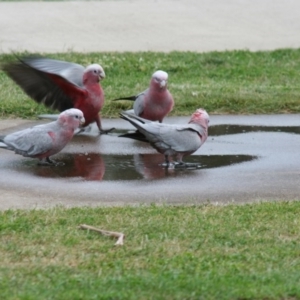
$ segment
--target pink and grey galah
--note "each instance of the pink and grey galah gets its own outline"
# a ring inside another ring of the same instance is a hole
[[[98,64],[91,64],[85,68],[78,64],[63,61],[40,57],[27,57],[17,59],[17,61],[5,64],[2,68],[4,72],[20,86],[33,100],[46,106],[61,112],[67,109],[74,108],[80,109],[83,113],[85,117],[85,121],[84,128],[95,121],[99,129],[100,133],[106,133],[114,129],[103,130],[99,113],[104,105],[104,92],[99,82],[106,76],[103,68]]]
[[[136,115],[145,119],[153,121],[157,121],[162,122],[164,117],[172,110],[174,105],[174,101],[172,96],[167,87],[168,75],[166,72],[159,70],[153,73],[151,80],[149,88],[137,95],[128,97],[122,97],[113,100],[130,100],[134,101],[133,109],[135,114]]]
[[[58,164],[49,157],[61,151],[73,137],[75,131],[80,125],[85,123],[85,119],[82,112],[78,109],[72,109],[66,110],[60,114],[57,120],[50,123],[39,125],[0,137],[0,147],[13,151],[17,154],[23,155],[24,157],[39,158],[39,165],[55,165]]]
[[[182,161],[183,156],[190,155],[200,148],[206,140],[208,136],[209,115],[205,110],[200,108],[193,113],[189,122],[184,125],[159,123],[150,121],[147,120],[126,112],[122,112],[120,115],[122,119],[129,121],[132,125],[139,130],[134,133],[130,133],[122,135],[121,136],[148,142],[152,147],[165,156],[165,161],[164,166],[169,167],[170,163],[169,157],[177,156],[178,165],[183,166],[189,166]]]

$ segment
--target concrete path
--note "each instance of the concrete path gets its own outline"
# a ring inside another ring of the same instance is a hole
[[[238,49],[263,50],[291,47],[300,47],[300,1],[291,0],[156,0],[124,0],[119,1],[31,2],[0,2],[0,52],[8,53],[12,51],[47,52],[55,52],[80,51],[84,52],[99,51],[170,51],[174,50],[185,51],[218,51]]]

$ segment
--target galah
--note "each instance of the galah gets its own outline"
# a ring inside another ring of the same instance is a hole
[[[125,134],[121,136],[149,142],[152,147],[165,156],[165,161],[164,166],[169,167],[170,163],[169,156],[177,156],[178,165],[182,166],[186,165],[182,160],[183,156],[189,155],[195,152],[206,140],[208,135],[209,115],[205,110],[200,108],[193,113],[188,124],[183,125],[159,123],[146,120],[129,113],[123,112],[120,115],[122,119],[129,121],[132,125],[138,129],[138,132]]]
[[[98,64],[91,64],[85,68],[78,64],[63,61],[40,57],[27,57],[21,58],[17,61],[3,65],[3,71],[21,87],[33,100],[46,106],[61,112],[67,109],[74,108],[80,109],[83,113],[85,117],[85,121],[84,128],[95,121],[99,129],[100,133],[106,133],[114,129],[103,130],[99,113],[104,105],[104,93],[99,81],[105,77],[105,73],[102,67]]]
[[[61,151],[73,137],[75,131],[81,124],[85,124],[85,119],[81,110],[72,108],[64,111],[59,116],[57,120],[50,123],[39,125],[0,137],[0,147],[5,148],[25,157],[39,158],[39,165],[55,165],[58,164],[49,157]]]
[[[149,88],[137,95],[128,97],[122,97],[113,100],[131,100],[135,102],[133,108],[136,115],[145,119],[153,121],[157,121],[162,122],[164,117],[173,109],[174,103],[173,97],[167,88],[168,75],[165,71],[157,70],[152,76],[150,83]]]

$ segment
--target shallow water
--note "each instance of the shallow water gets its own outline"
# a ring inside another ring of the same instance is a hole
[[[192,155],[184,158],[184,161],[190,163],[199,165],[197,167],[185,168],[172,168],[166,169],[161,165],[164,161],[164,156],[157,153],[142,153],[147,149],[153,149],[146,143],[140,142],[117,137],[120,135],[128,132],[128,130],[118,129],[108,136],[96,137],[87,133],[80,135],[73,139],[71,148],[74,152],[61,153],[55,156],[56,160],[64,163],[64,166],[38,166],[36,160],[25,158],[15,161],[9,166],[7,160],[5,165],[19,172],[33,175],[42,178],[61,178],[70,179],[74,178],[84,181],[109,181],[128,180],[157,179],[171,177],[180,177],[194,176],[203,169],[209,169],[223,167],[250,161],[257,159],[257,156],[244,154],[240,155]],[[300,127],[296,126],[262,126],[240,125],[214,125],[209,128],[209,136],[219,136],[255,132],[282,132],[294,134],[300,134]],[[110,149],[113,150],[119,145],[122,150],[126,140],[131,147],[129,148],[130,154],[126,153],[111,153],[101,154],[101,145],[105,145],[108,141],[117,143]],[[107,139],[102,142],[103,138]]]
[[[198,164],[198,168],[166,168],[161,165],[164,161],[164,156],[160,154],[107,155],[102,155],[98,153],[63,153],[55,157],[59,162],[63,162],[64,166],[38,166],[35,160],[26,160],[19,161],[14,167],[20,172],[30,173],[31,175],[48,178],[79,178],[88,181],[108,181],[125,180],[156,179],[170,177],[184,176],[196,172],[201,172],[201,169],[206,169],[222,167],[249,161],[257,158],[256,156],[246,155],[193,155],[188,157],[183,161],[191,163]]]

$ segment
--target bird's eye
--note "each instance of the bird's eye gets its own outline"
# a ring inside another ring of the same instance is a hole
[[[75,118],[78,119],[80,117],[77,115],[75,115]]]
[[[97,74],[97,70],[94,70],[94,73]]]

